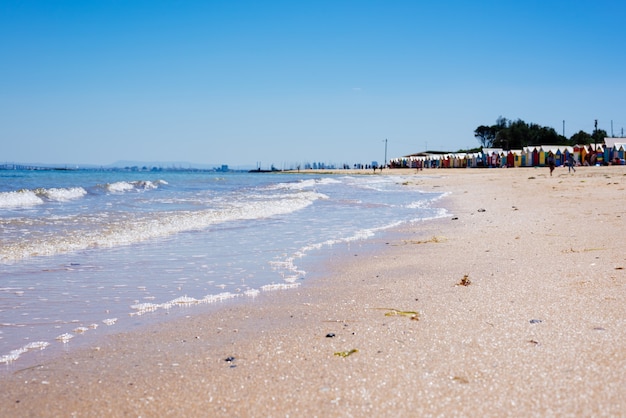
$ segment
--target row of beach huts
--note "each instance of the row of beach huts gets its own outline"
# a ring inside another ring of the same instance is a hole
[[[462,168],[485,167],[527,167],[546,166],[550,153],[554,156],[557,166],[566,164],[568,156],[572,154],[577,165],[594,165],[625,164],[626,152],[626,138],[615,138],[611,137],[605,139],[603,144],[595,144],[568,146],[562,145],[547,145],[529,146],[519,150],[505,150],[501,148],[483,148],[480,152],[470,153],[456,153],[424,152],[413,154],[390,160],[390,168]]]

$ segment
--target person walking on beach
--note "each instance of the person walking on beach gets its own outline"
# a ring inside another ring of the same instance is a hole
[[[552,174],[555,168],[555,159],[554,154],[550,151],[548,155],[548,164],[550,171],[550,176],[552,176]]]
[[[567,163],[568,167],[568,174],[572,169],[575,173],[576,172],[575,167],[574,169],[575,163],[575,161],[573,153],[568,153]]]

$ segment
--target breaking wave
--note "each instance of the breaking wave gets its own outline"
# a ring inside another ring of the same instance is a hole
[[[165,180],[149,181],[141,180],[139,181],[134,181],[130,182],[126,181],[120,181],[104,185],[104,187],[108,192],[115,193],[122,193],[130,191],[137,191],[157,189],[159,186],[168,184]]]
[[[81,187],[75,187],[71,188],[52,188],[48,189],[42,188],[31,190],[24,189],[16,191],[4,192],[0,192],[0,208],[6,209],[19,208],[27,208],[43,204],[47,202],[63,202],[81,198],[87,194],[87,191]]]
[[[90,248],[121,246],[169,236],[177,233],[204,229],[212,225],[225,222],[258,219],[285,214],[300,210],[310,205],[316,200],[325,198],[325,195],[310,191],[284,196],[254,200],[238,201],[232,202],[228,207],[195,211],[175,211],[128,215],[113,219],[109,216],[100,217],[89,214],[75,215],[64,220],[65,223],[84,226],[78,229],[56,230],[45,235],[32,233],[28,238],[5,243],[0,249],[0,262],[10,262],[34,256],[52,255]]]

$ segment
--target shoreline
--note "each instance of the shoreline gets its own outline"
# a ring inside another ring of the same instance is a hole
[[[445,204],[452,216],[420,223],[376,237],[362,245],[352,244],[320,269],[331,274],[305,281],[297,290],[263,293],[251,302],[230,304],[214,312],[185,317],[137,331],[109,336],[99,346],[73,351],[34,367],[17,371],[0,379],[0,408],[13,416],[43,415],[176,416],[420,416],[425,415],[482,416],[619,415],[626,407],[626,306],[626,251],[623,205],[626,200],[626,168],[618,166],[578,168],[571,176],[561,167],[550,178],[547,168],[515,168],[503,170],[398,170],[397,174],[415,174],[407,186],[427,191],[446,191]],[[469,286],[459,285],[465,276],[472,282]]]

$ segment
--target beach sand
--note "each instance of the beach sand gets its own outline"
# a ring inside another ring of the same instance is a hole
[[[412,175],[405,187],[452,192],[440,202],[450,209],[450,217],[415,224],[377,238],[373,242],[340,249],[295,290],[262,293],[255,301],[227,303],[224,308],[104,338],[96,346],[69,352],[34,367],[9,373],[0,380],[0,410],[3,416],[160,416],[297,417],[538,416],[624,416],[626,405],[626,167],[579,167],[574,175],[559,167],[550,178],[548,168],[416,170],[389,170],[384,173]]]

